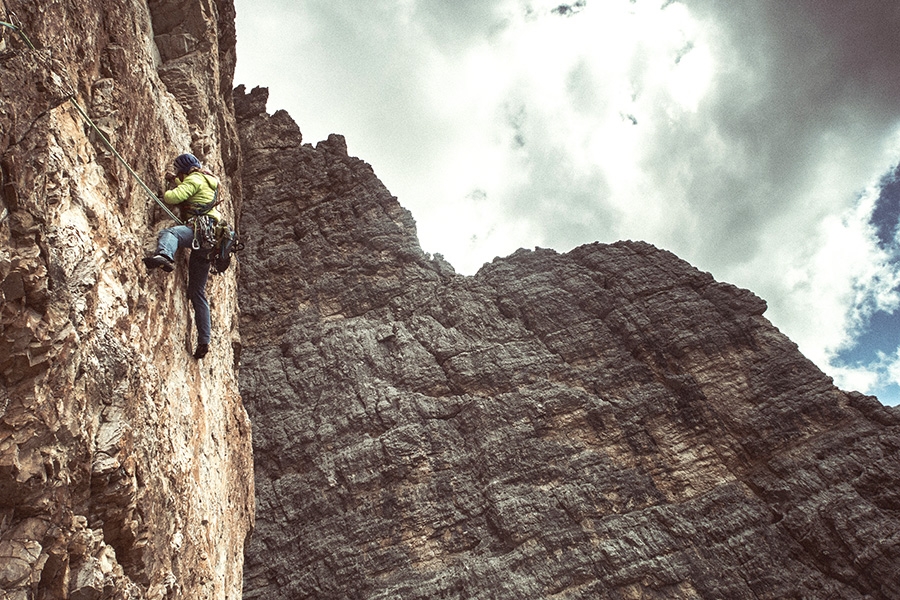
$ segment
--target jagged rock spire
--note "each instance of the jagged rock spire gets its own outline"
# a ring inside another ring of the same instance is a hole
[[[457,276],[446,262],[422,254],[411,217],[338,136],[314,146],[301,144],[299,130],[286,113],[264,114],[264,92],[239,90],[235,96],[245,161],[243,230],[250,240],[241,268],[242,392],[253,422],[259,512],[246,559],[245,598],[510,598],[896,598],[900,520],[900,416],[871,398],[841,391],[764,318],[765,302],[645,243],[591,244],[562,255],[549,250],[521,251],[487,265],[474,277]]]

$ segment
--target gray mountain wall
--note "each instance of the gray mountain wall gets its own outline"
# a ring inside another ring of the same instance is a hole
[[[643,243],[591,244],[562,255],[549,250],[521,251],[487,265],[473,277],[458,276],[445,261],[422,254],[411,217],[377,179],[369,165],[349,155],[340,135],[309,146],[287,113],[265,114],[266,90],[236,90],[235,102],[243,154],[243,231],[249,242],[241,261],[241,392],[253,422],[258,513],[245,564],[245,599],[357,598],[610,599],[639,598],[900,598],[900,415],[869,397],[841,391],[762,316],[767,305],[752,293],[714,280],[673,255]]]

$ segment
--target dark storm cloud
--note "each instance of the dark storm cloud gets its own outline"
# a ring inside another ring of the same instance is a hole
[[[860,191],[871,167],[871,157],[882,152],[884,141],[893,134],[900,118],[900,21],[900,6],[896,2],[796,1],[768,0],[736,3],[707,0],[684,0],[693,13],[719,34],[713,37],[719,67],[710,92],[696,115],[674,122],[665,122],[650,169],[660,177],[661,184],[681,179],[688,199],[706,222],[702,229],[726,232],[716,241],[717,264],[736,259],[738,254],[759,252],[757,233],[765,231],[767,223],[791,213],[822,176],[824,153],[834,153],[836,144],[847,160],[835,167],[844,182],[856,182],[844,192]],[[808,210],[823,214],[835,210],[835,206],[811,205]],[[711,151],[710,135],[721,142],[720,155]],[[813,227],[817,222],[813,217],[804,226]]]
[[[720,2],[716,0],[682,0],[698,17],[711,19],[725,28],[731,40],[742,53],[748,64],[765,73],[772,86],[788,94],[791,89],[817,91],[833,98],[854,99],[890,114],[895,114],[895,100],[900,90],[897,65],[900,17],[900,4],[892,0],[762,0],[750,2]],[[789,96],[787,100],[799,100],[805,96]]]

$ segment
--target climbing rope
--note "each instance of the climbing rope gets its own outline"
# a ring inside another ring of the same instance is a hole
[[[107,147],[135,179],[149,196],[179,225],[184,225],[183,221],[176,216],[144,182],[140,177],[128,163],[116,150],[103,133],[75,100],[73,95],[69,95],[69,100],[86,122],[90,125]]]
[[[7,16],[9,22],[0,21],[0,25],[4,26],[11,29],[19,34],[25,44],[32,50],[36,50],[35,46],[32,43],[20,26],[20,22],[13,13],[8,11]],[[19,25],[16,24],[17,21]]]
[[[68,99],[88,125],[93,129],[105,145],[135,179],[147,194],[151,198],[179,225],[184,225],[183,221],[177,217],[165,203],[151,190],[123,157],[119,153],[104,134],[75,99],[74,91],[68,95]],[[37,50],[20,26],[19,22],[13,13],[8,12],[7,17],[10,22],[0,21],[0,25],[8,28],[19,34],[25,44],[32,50]]]

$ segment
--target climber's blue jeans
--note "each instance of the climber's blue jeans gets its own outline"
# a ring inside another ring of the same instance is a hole
[[[210,262],[204,258],[204,252],[192,250],[189,260],[188,296],[194,308],[195,319],[198,335],[198,344],[209,344],[211,335],[211,323],[209,307],[205,292],[205,288],[208,278],[210,267]],[[191,227],[184,225],[179,225],[161,231],[158,238],[157,252],[165,255],[174,260],[177,248],[190,248],[194,238],[194,232]]]

